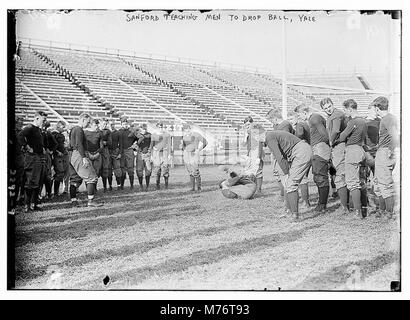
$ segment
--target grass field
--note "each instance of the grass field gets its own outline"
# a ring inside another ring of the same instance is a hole
[[[390,290],[390,281],[400,280],[400,229],[398,220],[381,220],[371,217],[360,221],[352,215],[343,217],[333,211],[339,207],[339,201],[330,201],[328,213],[312,218],[312,212],[303,212],[301,222],[293,222],[288,218],[280,218],[285,210],[272,176],[270,166],[265,166],[263,195],[252,200],[229,200],[222,196],[216,184],[224,175],[215,167],[202,167],[203,191],[198,193],[189,192],[188,177],[183,167],[171,169],[170,189],[158,191],[143,192],[126,190],[103,193],[99,190],[96,198],[105,204],[100,208],[85,208],[86,196],[82,195],[84,207],[71,208],[68,199],[62,198],[43,205],[43,212],[16,215],[16,289],[56,288],[98,290],[123,289],[238,290],[320,290]],[[313,205],[317,200],[316,187],[310,186]]]

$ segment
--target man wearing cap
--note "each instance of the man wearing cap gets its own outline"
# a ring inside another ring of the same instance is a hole
[[[298,189],[300,183],[308,171],[311,165],[312,151],[311,146],[304,141],[292,134],[284,131],[277,130],[266,132],[261,129],[258,139],[260,141],[264,141],[272,152],[282,171],[285,175],[284,180],[283,179],[286,193],[285,197],[288,202],[290,210],[296,220],[299,219],[299,213],[298,202],[299,198]]]
[[[101,173],[104,193],[107,191],[107,179],[109,186],[109,190],[112,191],[112,162],[110,152],[111,147],[112,143],[112,134],[108,127],[109,123],[107,118],[102,118],[100,121],[100,130],[102,137],[102,147],[100,151],[102,163],[101,169]]]
[[[26,152],[24,162],[24,169],[26,181],[25,186],[25,205],[24,212],[28,212],[32,210],[42,210],[38,205],[40,181],[41,177],[43,174],[44,167],[42,163],[42,158],[45,152],[42,132],[42,128],[47,118],[47,114],[42,111],[36,111],[33,122],[21,130],[17,137],[19,143]],[[30,204],[33,203],[33,208]]]
[[[307,121],[307,127],[309,131],[309,142],[312,148],[313,155],[312,160],[312,167],[313,179],[318,189],[319,198],[317,207],[314,210],[318,212],[323,212],[326,208],[328,200],[329,190],[329,165],[331,153],[331,149],[329,145],[329,137],[326,128],[326,120],[318,113],[312,112],[308,106],[300,105],[293,110],[298,114],[298,118],[302,121]],[[296,136],[302,138],[297,129],[296,131]]]
[[[207,145],[207,140],[198,132],[194,132],[190,124],[184,124],[184,135],[182,141],[183,158],[185,165],[190,177],[191,187],[192,185],[191,191],[195,191],[195,183],[196,183],[198,191],[201,191],[201,177],[199,167],[200,158],[200,153]]]
[[[375,180],[376,188],[379,198],[379,202],[380,210],[377,216],[385,215],[390,218],[394,217],[395,193],[395,182],[393,179],[393,170],[396,164],[396,157],[399,156],[399,149],[398,123],[396,117],[389,113],[389,102],[387,98],[383,97],[377,97],[371,104],[375,106],[376,112],[381,119],[379,133],[379,141],[375,161]]]
[[[255,124],[252,117],[248,116],[244,121],[244,143],[247,148],[247,155],[250,156],[251,154],[257,157],[259,163],[259,167],[255,175],[256,179],[256,193],[260,195],[263,181],[263,166],[264,164],[263,159],[265,154],[263,149],[264,147],[264,143],[255,140],[252,135],[252,130],[257,130],[262,126]],[[252,152],[253,150],[257,150],[257,152]]]
[[[69,168],[70,174],[70,196],[73,206],[78,206],[78,202],[76,196],[78,188],[81,184],[83,180],[86,184],[88,197],[88,207],[99,207],[101,205],[94,202],[95,190],[98,177],[88,157],[87,158],[86,147],[87,143],[83,129],[87,127],[91,120],[91,115],[84,113],[79,116],[78,124],[71,129],[69,141],[70,141],[70,153],[69,151],[70,164]]]
[[[120,157],[122,174],[121,181],[121,189],[123,189],[127,172],[130,182],[130,189],[132,190],[134,187],[134,166],[135,160],[134,149],[133,145],[137,138],[134,132],[135,130],[131,131],[129,122],[128,118],[122,118],[121,121],[120,138],[120,145],[121,159]]]
[[[153,133],[151,137],[151,144],[150,148],[152,151],[152,156],[153,172],[156,179],[156,190],[160,190],[160,182],[161,174],[163,175],[165,184],[165,189],[169,188],[168,187],[169,171],[169,162],[171,155],[171,136],[165,129],[163,123],[160,122],[155,125],[159,129],[159,133]]]
[[[121,188],[122,175],[121,162],[121,136],[120,138],[121,131],[116,129],[114,120],[111,123],[111,138],[112,144],[108,146],[110,154],[111,159],[112,171],[113,172],[116,179],[117,185],[117,189],[120,190]]]
[[[64,121],[58,121],[51,133],[53,134],[55,141],[56,139],[57,145],[54,154],[53,160],[54,172],[54,195],[55,197],[59,195],[59,191],[61,182],[63,182],[65,176],[68,169],[68,165],[67,158],[68,153],[65,144],[65,137],[63,133],[65,130],[66,125]]]
[[[365,185],[362,185],[360,174],[360,169],[365,160],[365,152],[363,148],[366,136],[367,129],[366,120],[358,114],[356,101],[352,99],[347,99],[343,104],[347,116],[351,118],[346,127],[340,134],[336,141],[346,142],[345,155],[345,177],[347,188],[350,192],[353,202],[355,214],[357,217],[364,218],[366,215],[366,209],[362,212],[362,207],[367,209],[367,197]],[[365,193],[363,197],[362,196],[363,191]]]
[[[320,105],[322,109],[328,116],[326,123],[326,127],[329,135],[329,144],[331,147],[331,157],[333,166],[336,170],[336,174],[334,180],[340,200],[342,205],[340,209],[343,215],[344,214],[349,212],[349,195],[345,179],[345,142],[338,140],[340,134],[346,127],[347,123],[347,119],[344,112],[334,107],[332,100],[329,98],[325,98],[320,101]]]
[[[143,123],[140,127],[139,130],[134,132],[137,139],[136,143],[138,147],[136,159],[136,164],[137,168],[136,169],[141,191],[143,190],[143,178],[145,172],[145,178],[146,184],[145,191],[148,191],[152,171],[151,154],[151,133],[147,131],[147,124]]]

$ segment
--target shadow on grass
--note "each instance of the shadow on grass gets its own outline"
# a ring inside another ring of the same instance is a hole
[[[139,243],[124,246],[113,249],[102,249],[95,253],[91,253],[68,259],[55,265],[61,268],[68,267],[75,267],[87,264],[88,263],[106,259],[111,259],[117,257],[124,257],[136,254],[142,254],[157,247],[163,247],[175,241],[188,241],[190,238],[199,236],[204,237],[210,236],[230,229],[243,227],[261,221],[259,220],[250,220],[230,225],[217,227],[213,227],[196,230],[188,233],[162,238],[158,240]],[[42,276],[46,273],[48,266],[40,267],[28,268],[28,266],[24,266],[24,261],[19,261],[17,270],[16,271],[16,280],[30,280]]]
[[[191,267],[216,263],[228,258],[245,254],[250,252],[254,253],[265,249],[275,247],[287,243],[296,241],[304,236],[305,232],[322,226],[321,224],[317,224],[300,229],[281,233],[271,234],[260,237],[227,244],[214,248],[199,251],[180,257],[167,260],[163,263],[116,273],[108,275],[120,287],[123,283],[123,288],[131,287],[150,278],[153,275],[163,276],[169,274],[181,272]],[[84,283],[84,287],[95,289],[101,289],[100,278]]]
[[[20,230],[16,230],[15,244],[16,248],[24,245],[28,243],[39,243],[67,239],[78,239],[83,238],[95,232],[99,232],[121,228],[129,227],[142,222],[149,222],[163,220],[173,219],[180,216],[196,216],[204,214],[207,211],[199,205],[192,205],[174,209],[178,211],[170,214],[170,210],[166,208],[155,209],[145,213],[141,206],[131,207],[128,205],[124,205],[119,208],[118,207],[106,209],[95,210],[85,213],[80,211],[81,219],[85,216],[89,218],[106,216],[106,219],[98,219],[83,221],[75,221],[71,223],[57,226],[40,227],[26,231]],[[135,214],[109,217],[122,209],[124,211],[135,211]],[[165,201],[161,204],[155,204],[155,207],[161,206],[165,207],[169,205],[170,201]],[[173,200],[171,204],[176,203]]]
[[[370,260],[362,260],[338,266],[318,275],[306,279],[301,283],[294,287],[293,290],[335,290],[347,283],[352,274],[349,270],[351,266],[356,266],[360,272],[358,276],[362,278],[366,277],[390,264],[400,261],[400,253],[393,251],[389,251]],[[395,278],[390,280],[396,280]]]
[[[161,190],[153,192],[142,192],[126,190],[120,191],[113,191],[108,193],[96,195],[96,201],[103,203],[111,204],[127,202],[143,201],[150,202],[153,200],[164,199],[173,199],[176,197],[182,197],[187,196],[200,197],[200,194],[214,191],[218,189],[218,186],[204,189],[199,193],[190,191],[189,190],[183,191]],[[68,198],[61,198],[59,202],[48,202],[42,205],[44,210],[68,209],[73,208]],[[86,202],[87,197],[85,193],[81,193],[78,198]]]

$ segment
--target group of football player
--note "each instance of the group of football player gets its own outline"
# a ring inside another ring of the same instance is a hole
[[[23,127],[23,119],[16,116],[14,144],[12,148],[14,159],[11,181],[9,188],[10,196],[10,206],[13,211],[20,204],[25,212],[42,210],[40,203],[68,193],[73,206],[80,206],[77,196],[80,185],[85,182],[88,199],[87,206],[93,207],[103,205],[94,200],[99,178],[102,180],[103,192],[113,191],[113,177],[115,177],[117,190],[123,190],[127,174],[130,190],[134,190],[134,176],[136,171],[139,184],[139,191],[148,191],[152,173],[156,180],[155,190],[161,189],[161,176],[164,180],[164,189],[168,188],[171,157],[171,136],[162,122],[157,122],[153,133],[148,132],[147,123],[139,124],[133,123],[126,117],[120,118],[121,128],[117,129],[114,121],[106,118],[94,118],[86,113],[80,114],[77,125],[71,126],[61,120],[51,126],[44,111],[36,111],[32,123]],[[208,144],[201,135],[190,131],[191,125],[184,125],[184,136],[181,144],[184,154],[184,161],[190,176],[193,190],[201,190],[201,177],[199,171],[199,152]]]
[[[308,211],[317,215],[327,212],[329,196],[340,198],[341,205],[337,211],[342,215],[348,215],[352,210],[356,217],[362,219],[372,214],[376,217],[396,218],[395,212],[398,177],[393,174],[400,146],[398,121],[389,111],[389,100],[385,97],[377,97],[368,107],[368,113],[365,118],[358,111],[358,105],[354,99],[345,100],[340,108],[336,108],[330,97],[321,100],[317,109],[302,104],[295,107],[293,120],[284,120],[280,111],[271,109],[266,116],[273,123],[273,128],[266,130],[260,125],[255,123],[252,117],[247,117],[244,121],[243,143],[247,148],[247,155],[237,161],[237,166],[221,166],[229,176],[219,184],[223,195],[228,198],[253,199],[262,191],[264,147],[269,147],[272,157],[273,173],[278,182],[285,209],[283,216],[289,216],[296,220],[300,219],[299,208],[299,190],[301,195],[301,207],[310,208],[309,182],[310,171],[319,194],[317,206]]]
[[[302,104],[295,107],[293,119],[285,120],[279,110],[271,109],[266,116],[273,126],[267,130],[249,116],[244,121],[242,143],[246,148],[246,155],[234,161],[239,165],[221,167],[229,175],[219,185],[225,198],[255,199],[262,192],[265,146],[270,150],[273,173],[278,183],[285,209],[284,216],[288,215],[299,220],[299,192],[301,196],[301,207],[310,208],[309,178],[312,174],[318,193],[317,206],[311,210],[317,215],[326,212],[330,196],[339,198],[341,204],[338,211],[345,216],[353,210],[356,217],[364,218],[372,213],[377,217],[394,217],[396,187],[398,182],[394,180],[393,175],[399,150],[398,121],[389,111],[389,100],[384,97],[377,97],[368,107],[368,115],[364,118],[358,111],[358,104],[352,99],[347,100],[337,109],[329,97],[320,101],[320,110]],[[97,207],[103,204],[94,200],[99,177],[102,181],[103,192],[113,191],[113,176],[118,190],[123,190],[128,175],[130,189],[134,190],[134,176],[136,171],[139,184],[138,191],[148,191],[152,173],[156,179],[155,190],[161,189],[161,177],[165,178],[163,187],[168,188],[170,167],[173,151],[171,135],[159,121],[151,134],[146,123],[134,124],[126,117],[120,118],[121,128],[117,129],[115,122],[106,118],[94,118],[86,113],[81,114],[76,125],[70,127],[62,120],[51,126],[44,111],[37,111],[32,122],[23,128],[23,118],[16,117],[12,183],[9,187],[11,210],[22,204],[24,212],[42,210],[39,203],[68,193],[73,206],[80,206],[77,196],[80,185],[85,182],[88,199],[87,206]],[[185,124],[181,144],[184,164],[189,176],[191,191],[200,191],[202,186],[200,170],[201,152],[209,143],[202,133]]]

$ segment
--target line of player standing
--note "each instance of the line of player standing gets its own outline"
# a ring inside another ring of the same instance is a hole
[[[250,180],[255,186],[256,193],[261,192],[262,183],[263,155],[262,149],[265,144],[271,150],[274,172],[284,197],[287,210],[297,219],[299,215],[299,187],[301,191],[303,206],[310,208],[308,178],[310,169],[319,194],[318,206],[313,210],[320,214],[326,211],[331,182],[340,199],[342,215],[350,212],[349,198],[351,198],[356,216],[366,217],[369,199],[376,199],[373,204],[376,208],[376,216],[385,215],[392,218],[395,204],[393,172],[399,147],[397,119],[388,112],[389,101],[384,97],[378,97],[369,106],[369,114],[367,121],[357,113],[357,104],[352,98],[343,103],[344,111],[335,108],[330,98],[323,99],[319,105],[327,115],[327,119],[307,106],[301,105],[294,108],[297,118],[294,124],[282,119],[280,113],[273,111],[266,116],[274,124],[274,130],[266,132],[262,127],[254,124],[251,117],[245,119],[247,152],[258,158],[257,166],[249,159],[250,168],[254,171]],[[69,192],[72,205],[78,206],[77,193],[82,181],[87,185],[88,206],[100,206],[94,200],[98,177],[102,178],[104,192],[112,189],[114,174],[118,190],[123,190],[127,174],[131,189],[134,189],[134,175],[135,167],[141,191],[145,173],[145,191],[149,187],[152,170],[156,179],[156,189],[160,188],[161,174],[168,189],[169,169],[171,158],[171,137],[161,123],[157,123],[158,131],[153,134],[147,131],[147,125],[132,126],[127,118],[122,118],[119,131],[108,119],[93,119],[86,113],[79,116],[78,123],[67,132],[66,124],[59,120],[52,129],[45,113],[40,111],[35,113],[33,123],[23,128],[21,119],[16,119],[15,174],[15,186],[11,202],[13,207],[24,198],[24,211],[41,210],[38,205],[41,192],[44,185],[47,198],[52,198],[52,185],[54,181],[54,196],[58,196],[61,183],[66,182],[65,192]],[[191,127],[187,124],[181,144],[185,166],[190,177],[191,190],[201,190],[200,151],[206,147],[207,141],[200,133],[191,131]],[[252,141],[256,141],[258,152],[250,152]],[[369,196],[366,187],[369,176],[372,182]]]
[[[52,128],[47,120],[47,114],[42,111],[37,111],[34,116],[33,122],[23,128],[22,118],[16,117],[15,168],[14,182],[10,199],[12,210],[19,203],[24,205],[24,211],[41,210],[39,204],[43,187],[45,187],[45,199],[59,196],[61,184],[65,182],[64,193],[69,193],[71,202],[75,207],[79,205],[77,198],[78,188],[84,181],[87,188],[88,201],[87,206],[101,206],[94,199],[98,177],[102,178],[104,192],[111,191],[113,187],[113,174],[116,180],[117,190],[123,190],[127,174],[129,179],[130,189],[134,189],[134,172],[136,171],[140,189],[147,191],[149,186],[152,172],[156,179],[156,190],[160,189],[160,180],[163,175],[165,188],[168,189],[169,175],[169,168],[171,160],[171,136],[165,129],[163,123],[157,123],[157,130],[152,134],[147,131],[147,124],[132,125],[126,117],[121,119],[121,128],[117,130],[114,123],[105,118],[99,119],[94,119],[88,114],[84,113],[80,115],[77,124],[68,130],[65,123],[59,120]],[[206,146],[207,142],[201,135],[189,132],[190,126],[185,126],[185,133],[181,146],[184,151],[184,161],[191,179],[192,190],[201,189],[201,177],[199,171],[199,152]],[[52,186],[54,182],[54,192],[52,195]],[[145,189],[143,187],[145,174]]]
[[[263,143],[272,151],[274,172],[281,187],[287,210],[295,219],[299,219],[299,195],[298,191],[300,187],[304,207],[310,207],[307,179],[310,168],[319,194],[318,206],[313,210],[318,214],[326,211],[331,180],[341,201],[340,214],[350,213],[350,198],[356,215],[362,219],[368,215],[369,198],[373,199],[375,217],[384,215],[389,218],[394,217],[395,195],[395,186],[393,176],[399,144],[397,119],[388,111],[389,101],[384,97],[378,97],[368,106],[369,114],[367,119],[359,115],[357,103],[351,98],[342,103],[344,110],[337,109],[330,98],[323,99],[320,103],[321,108],[327,114],[327,119],[307,106],[300,105],[295,108],[296,117],[294,125],[283,119],[279,112],[269,112],[267,116],[274,125],[274,130],[266,132],[264,129],[252,130],[253,125],[248,123],[248,130],[256,141]],[[260,189],[261,181],[256,180],[256,187]],[[245,119],[245,126],[250,119]]]

